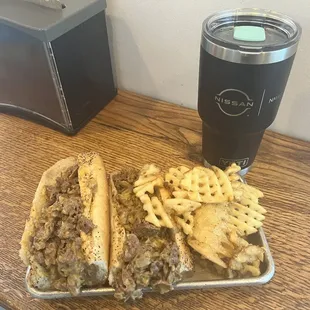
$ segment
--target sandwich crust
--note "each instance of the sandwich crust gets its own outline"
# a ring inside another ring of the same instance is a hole
[[[121,261],[124,249],[124,246],[126,238],[126,233],[124,228],[121,224],[117,211],[117,202],[115,199],[115,195],[118,194],[113,181],[113,177],[118,173],[112,173],[109,178],[110,188],[110,204],[111,212],[110,210],[111,220],[111,243],[110,254],[109,277],[109,284],[114,283],[114,276],[118,270],[122,267]]]
[[[91,153],[81,154],[78,157],[78,166],[79,164],[78,174],[81,196],[84,206],[84,216],[92,221],[95,226],[89,236],[82,231],[81,236],[83,243],[82,247],[88,264],[94,264],[98,266],[97,277],[99,281],[104,281],[108,275],[109,250],[110,242],[109,193],[107,176],[105,168],[101,158],[98,153],[90,152]]]
[[[41,219],[43,210],[49,204],[48,188],[56,187],[59,179],[64,178],[72,171],[77,170],[81,200],[84,208],[83,215],[92,225],[91,233],[87,234],[81,230],[79,234],[82,241],[81,249],[84,260],[88,267],[91,267],[92,273],[91,279],[86,279],[82,284],[88,286],[99,283],[104,283],[108,275],[109,245],[110,236],[109,217],[109,208],[108,185],[106,172],[101,158],[98,153],[90,152],[92,153],[80,154],[77,158],[70,157],[60,160],[47,170],[43,174],[35,194],[30,213],[29,221],[27,219],[21,242],[20,257],[25,264],[31,266],[30,277],[30,283],[34,286],[41,290],[48,290],[53,288],[51,282],[50,276],[47,270],[35,259],[30,250],[36,233],[35,228],[36,223]]]

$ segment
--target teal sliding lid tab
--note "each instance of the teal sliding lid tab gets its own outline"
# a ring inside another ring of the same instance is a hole
[[[238,26],[234,27],[234,32],[233,37],[235,40],[253,42],[262,42],[266,40],[266,38],[265,29],[261,27],[257,26]]]

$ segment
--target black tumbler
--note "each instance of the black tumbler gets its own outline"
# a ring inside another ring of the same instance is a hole
[[[289,17],[276,13],[259,9],[238,9],[216,13],[205,20],[203,24],[200,61],[199,80],[198,110],[203,123],[203,155],[206,165],[215,165],[224,168],[234,162],[242,166],[241,174],[245,174],[251,166],[254,160],[266,128],[272,124],[276,116],[287,82],[294,59],[301,33],[301,27]]]

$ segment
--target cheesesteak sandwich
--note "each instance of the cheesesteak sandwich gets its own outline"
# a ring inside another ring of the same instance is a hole
[[[88,153],[73,157],[69,157],[59,161],[46,171],[43,175],[36,191],[31,210],[29,219],[26,223],[21,243],[20,257],[26,265],[31,267],[30,276],[30,285],[44,291],[51,290],[68,291],[73,295],[78,295],[82,286],[89,287],[101,285],[106,281],[108,273],[109,243],[109,206],[107,177],[103,163],[99,155],[95,153]]]
[[[147,165],[140,171],[132,168],[123,170],[110,176],[111,190],[111,223],[112,239],[111,243],[109,284],[115,288],[115,298],[124,300],[142,298],[142,288],[151,288],[161,293],[165,293],[173,289],[173,285],[182,279],[184,273],[192,270],[193,264],[190,251],[185,241],[183,233],[176,226],[163,210],[162,205],[164,197],[163,181],[156,173],[160,170],[153,165]]]

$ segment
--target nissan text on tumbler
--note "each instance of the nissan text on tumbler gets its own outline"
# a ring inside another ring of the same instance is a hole
[[[258,9],[239,9],[216,13],[205,20],[203,24],[201,47],[199,78],[198,111],[203,122],[203,155],[206,165],[215,165],[224,168],[234,162],[241,166],[241,174],[245,174],[253,163],[265,130],[272,124],[276,116],[287,82],[294,59],[301,33],[301,27],[289,17],[270,11]]]

